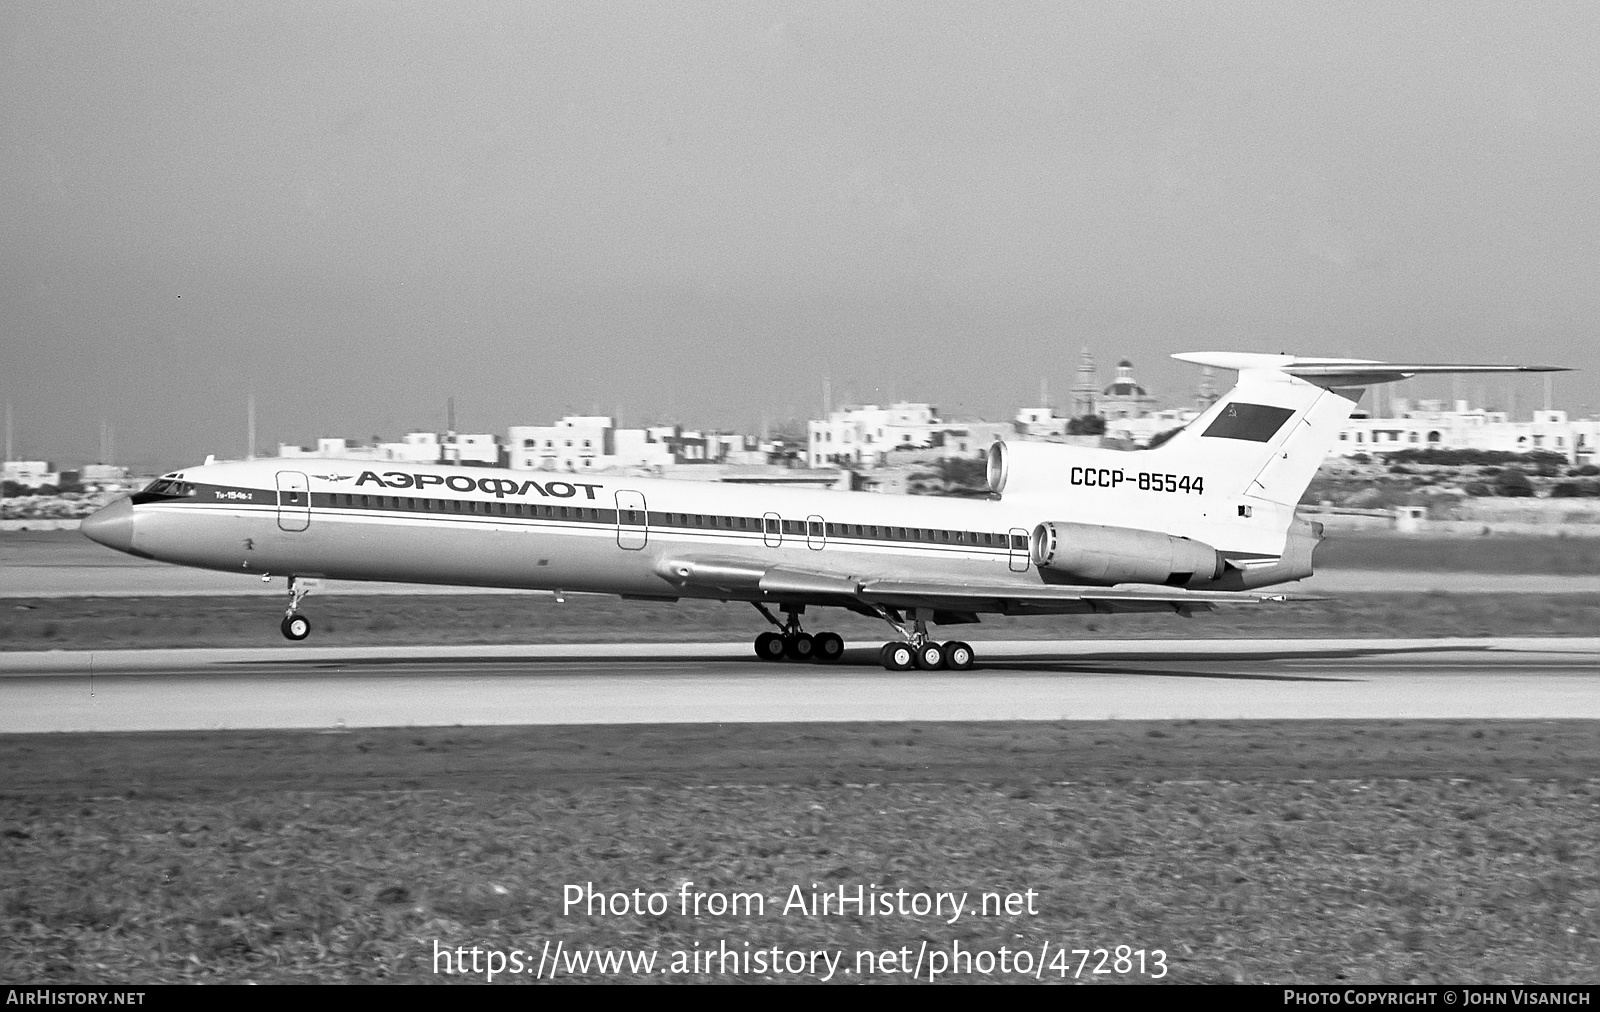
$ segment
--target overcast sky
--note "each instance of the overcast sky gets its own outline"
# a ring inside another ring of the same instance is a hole
[[[446,397],[456,397],[459,429],[498,432],[574,410],[745,429],[819,412],[824,375],[840,400],[930,399],[951,416],[1002,418],[1037,398],[1041,374],[1063,402],[1082,346],[1096,353],[1105,381],[1121,356],[1169,403],[1187,398],[1198,374],[1165,356],[1183,350],[1244,349],[1396,359],[1542,362],[1586,370],[1556,380],[1557,406],[1600,412],[1600,8],[1592,4],[894,4],[151,2],[3,3],[0,21],[0,394],[13,405],[18,454],[75,465],[96,458],[102,419],[115,427],[118,461],[158,468],[244,452],[246,394],[256,393],[260,445],[443,428]],[[1543,393],[1537,380],[1457,388],[1525,413]],[[1450,395],[1447,379],[1413,392]]]

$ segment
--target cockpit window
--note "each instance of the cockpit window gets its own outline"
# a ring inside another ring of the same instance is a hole
[[[138,493],[131,500],[136,504],[193,496],[196,490],[194,483],[167,478],[159,478]]]

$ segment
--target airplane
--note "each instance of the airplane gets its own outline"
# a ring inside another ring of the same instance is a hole
[[[1366,387],[1423,374],[1564,371],[1544,366],[1414,364],[1247,353],[1174,354],[1181,361],[1239,372],[1236,386],[1158,448],[1130,451],[1035,442],[996,442],[987,455],[988,499],[960,499],[344,459],[221,461],[175,471],[84,519],[80,530],[92,540],[132,555],[182,565],[287,580],[288,604],[280,629],[289,641],[305,640],[312,626],[299,609],[310,578],[604,593],[637,600],[710,599],[749,602],[774,628],[755,637],[754,652],[764,660],[839,662],[846,646],[838,633],[804,631],[806,609],[835,607],[882,620],[898,634],[877,655],[887,670],[970,669],[977,655],[964,640],[938,642],[927,626],[971,624],[987,613],[1019,616],[1141,612],[1190,614],[1224,604],[1287,601],[1292,595],[1262,589],[1309,577],[1322,526],[1296,516],[1297,504]]]

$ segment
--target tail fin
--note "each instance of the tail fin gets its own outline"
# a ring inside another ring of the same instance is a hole
[[[1172,356],[1180,360],[1239,372],[1238,384],[1197,419],[1152,453],[1181,457],[1194,454],[1205,459],[1218,493],[1292,511],[1324,460],[1338,442],[1340,432],[1367,386],[1398,381],[1420,374],[1565,371],[1557,367],[1453,364],[1407,364],[1247,353],[1183,353]]]

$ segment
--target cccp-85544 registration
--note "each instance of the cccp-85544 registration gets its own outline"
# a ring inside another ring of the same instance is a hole
[[[1133,484],[1139,491],[1200,495],[1204,492],[1203,476],[1169,473],[1145,472],[1130,473],[1118,468],[1099,468],[1074,466],[1070,469],[1069,480],[1072,485],[1116,489],[1125,483]]]

